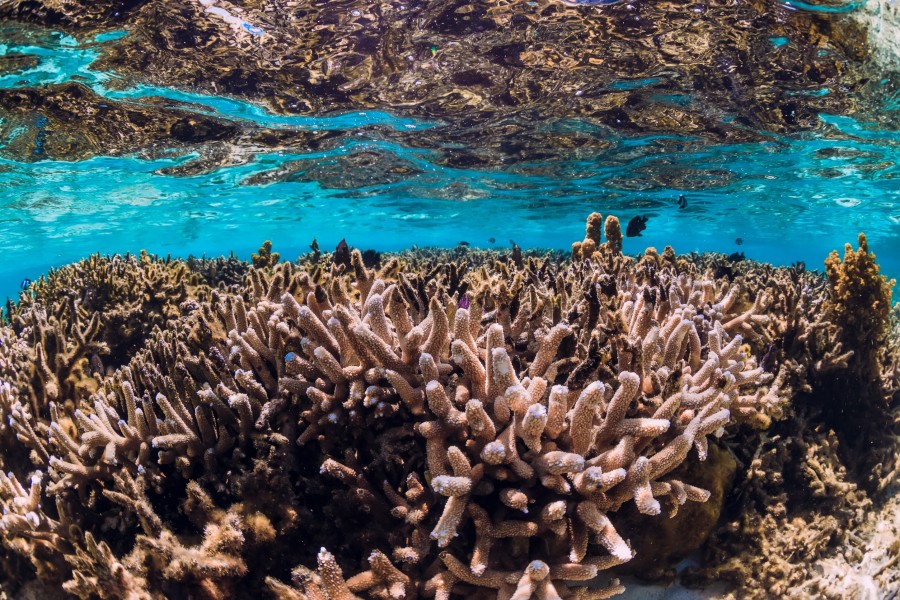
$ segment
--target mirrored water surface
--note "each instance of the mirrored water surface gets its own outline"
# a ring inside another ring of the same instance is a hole
[[[527,114],[506,115],[486,122],[406,116],[378,109],[313,115],[287,115],[237,97],[141,83],[93,67],[103,48],[128,36],[121,30],[81,40],[53,31],[7,25],[2,46],[0,152],[0,249],[5,257],[0,294],[16,295],[21,281],[94,252],[136,252],[143,249],[160,254],[212,256],[232,251],[245,258],[268,238],[286,258],[304,253],[315,236],[323,249],[333,248],[343,237],[357,247],[393,251],[415,245],[497,247],[511,245],[565,249],[582,235],[583,217],[591,211],[617,214],[624,223],[639,214],[649,217],[643,236],[626,239],[625,252],[672,245],[677,251],[743,252],[747,257],[782,265],[802,261],[812,268],[864,230],[887,275],[900,275],[900,133],[873,122],[821,112],[816,129],[797,133],[772,133],[737,124],[745,140],[732,141],[672,132],[631,133],[585,117],[535,119]],[[179,144],[163,136],[136,139],[127,127],[108,137],[68,129],[58,107],[85,100],[97,112],[112,111],[109,121],[147,111],[151,119],[178,113],[168,133],[188,130]],[[696,106],[700,97],[666,92],[666,73],[651,79],[620,79],[605,86],[616,93],[647,89],[659,107]],[[894,78],[877,81],[886,110],[896,110],[900,97]],[[25,92],[60,99],[56,108],[47,99],[25,106],[15,98]],[[709,113],[708,117],[735,124],[728,114]],[[773,47],[788,43],[774,38]]]

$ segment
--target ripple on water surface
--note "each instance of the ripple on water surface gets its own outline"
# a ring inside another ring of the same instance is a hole
[[[671,244],[680,252],[712,250],[734,253],[738,237],[747,256],[786,265],[801,259],[812,267],[864,229],[887,274],[900,275],[900,135],[848,117],[821,115],[819,131],[786,135],[755,131],[734,142],[669,132],[639,133],[620,131],[587,116],[534,120],[527,114],[507,116],[492,124],[504,136],[487,136],[484,124],[396,116],[384,111],[356,111],[314,117],[279,115],[245,100],[150,86],[124,87],[115,75],[91,69],[103,45],[121,38],[118,33],[81,43],[61,34],[9,35],[0,69],[0,90],[50,90],[67,85],[100,110],[103,103],[122,111],[146,110],[197,129],[199,123],[227,124],[231,137],[176,145],[156,141],[136,151],[69,161],[49,160],[33,150],[61,147],[68,134],[55,120],[40,126],[41,109],[22,109],[0,125],[0,184],[0,247],[6,260],[0,291],[15,295],[19,281],[92,252],[150,251],[160,253],[211,255],[235,250],[244,257],[269,238],[285,258],[303,253],[314,236],[325,250],[345,236],[353,245],[386,250],[425,245],[455,246],[461,238],[478,247],[513,238],[520,245],[566,248],[582,235],[583,216],[593,210],[618,214],[624,223],[638,214],[649,217],[643,236],[625,240],[627,253]],[[607,84],[608,94],[647,93],[672,106],[694,106],[698,98],[666,92],[668,74],[652,78],[617,79]],[[774,38],[770,47],[788,47],[791,41]]]

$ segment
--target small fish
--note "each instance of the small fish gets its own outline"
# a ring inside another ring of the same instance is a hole
[[[26,278],[24,279],[23,279],[20,285],[21,289],[24,290],[28,289],[29,286],[31,286],[32,282],[30,279]]]
[[[777,358],[777,349],[775,343],[769,344],[765,353],[759,363],[760,368],[765,372],[770,373],[773,371]]]
[[[687,201],[686,197],[682,194],[683,195],[679,195],[678,201],[678,205],[680,209],[683,209],[687,207]]]
[[[636,216],[629,221],[626,230],[626,237],[636,237],[641,236],[641,232],[646,229],[646,223],[648,220],[648,216]]]
[[[488,239],[489,243],[493,244],[496,243],[496,239],[495,237],[491,237]]]
[[[351,256],[350,248],[344,239],[342,239],[337,246],[332,256],[332,260],[335,265],[343,264],[351,268],[351,263],[350,254]]]
[[[101,359],[97,353],[93,353],[89,360],[90,371],[92,375],[98,375],[102,376],[105,372],[105,370]]]
[[[741,237],[737,237],[739,238],[736,238],[735,243],[740,246],[741,245],[743,244],[743,240]]]
[[[259,27],[246,22],[242,23],[243,28],[252,35],[261,36],[265,33],[263,29]]]
[[[733,253],[728,256],[728,260],[732,262],[736,262],[740,261],[745,260],[745,256],[743,252],[737,252]]]
[[[470,245],[469,242],[463,240],[458,242],[458,246],[467,247]]]
[[[458,302],[458,307],[462,309],[468,309],[470,306],[470,302],[467,296],[461,296]]]

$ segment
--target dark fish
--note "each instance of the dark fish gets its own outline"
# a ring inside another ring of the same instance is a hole
[[[648,220],[648,216],[636,216],[629,221],[626,230],[626,237],[634,237],[641,236],[641,232],[646,229],[646,223]]]
[[[729,255],[728,256],[728,260],[732,262],[736,262],[740,261],[745,260],[745,256],[743,252],[736,252]]]
[[[739,238],[736,238],[735,243],[740,246],[741,245],[743,244],[743,240],[741,237],[737,237]]]
[[[682,209],[687,207],[687,200],[685,196],[683,195],[679,195],[678,204],[679,208]]]
[[[496,242],[496,238],[495,237],[491,237],[488,239],[489,243],[494,244]]]
[[[470,302],[467,296],[461,296],[459,299],[458,303],[458,307],[462,309],[468,309],[470,306]]]
[[[351,266],[350,255],[350,249],[345,239],[342,239],[337,246],[332,257],[333,263],[337,265],[345,264],[348,268]]]
[[[97,353],[93,353],[89,360],[90,371],[92,375],[98,375],[102,376],[105,372],[105,370],[101,359]]]
[[[759,362],[760,368],[765,372],[769,373],[773,372],[777,358],[777,351],[775,343],[770,343],[763,357]]]
[[[469,242],[463,240],[463,241],[458,242],[458,246],[467,247],[470,245]]]
[[[24,279],[23,279],[20,285],[21,289],[26,290],[32,283],[31,279],[26,278]]]
[[[515,265],[519,268],[523,268],[524,263],[523,262],[522,253],[520,248],[517,244],[513,244],[511,255],[511,257]]]
[[[723,279],[733,280],[734,276],[733,267],[729,264],[719,264],[714,266],[713,275],[716,280]]]

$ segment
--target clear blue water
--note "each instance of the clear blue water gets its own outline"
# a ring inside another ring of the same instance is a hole
[[[769,137],[763,142],[721,146],[674,136],[625,137],[577,120],[548,123],[546,128],[573,129],[608,140],[609,147],[550,162],[506,164],[501,168],[465,170],[436,165],[431,152],[387,141],[377,132],[384,127],[405,131],[446,126],[440,122],[422,122],[381,112],[358,112],[314,118],[281,116],[243,101],[155,87],[125,87],[115,75],[90,69],[102,45],[122,34],[109,34],[84,44],[64,35],[43,36],[35,45],[0,45],[0,52],[38,55],[39,63],[26,71],[0,77],[0,87],[9,88],[79,81],[107,98],[139,103],[154,96],[185,103],[198,112],[265,127],[344,131],[339,146],[313,154],[247,150],[237,165],[189,177],[162,174],[161,170],[189,162],[196,154],[148,160],[136,156],[100,157],[76,162],[0,160],[0,297],[17,295],[22,278],[34,279],[49,269],[99,251],[104,253],[148,251],[159,254],[215,256],[233,251],[245,259],[267,238],[288,260],[306,252],[314,236],[324,250],[333,248],[342,237],[355,247],[394,250],[415,246],[453,246],[464,240],[477,247],[505,247],[511,239],[523,247],[567,248],[583,235],[584,216],[593,211],[617,214],[624,223],[640,213],[651,217],[643,237],[625,239],[625,252],[636,253],[651,246],[671,245],[678,251],[744,252],[747,257],[782,265],[803,260],[809,268],[820,268],[825,257],[865,231],[886,275],[900,277],[900,135],[845,117],[822,115],[828,133]],[[315,167],[302,176],[265,185],[250,180],[306,158],[324,165],[365,149],[414,165],[414,175],[387,183],[338,186],[317,178]],[[625,89],[647,84],[642,81],[623,81],[612,85]],[[688,208],[678,209],[679,194],[687,196]],[[672,103],[690,102],[678,96]]]

